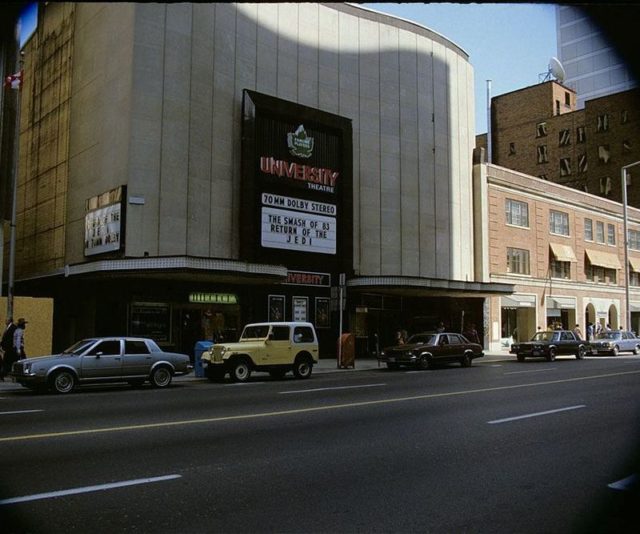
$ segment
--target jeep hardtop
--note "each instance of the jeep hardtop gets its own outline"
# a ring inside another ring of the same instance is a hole
[[[208,351],[204,352],[201,358],[206,376],[212,381],[222,380],[228,372],[234,382],[246,382],[254,371],[268,372],[273,378],[282,378],[291,370],[296,378],[309,378],[312,373],[313,365],[318,362],[318,342],[316,333],[312,324],[307,322],[266,322],[246,325],[238,342],[214,344]]]

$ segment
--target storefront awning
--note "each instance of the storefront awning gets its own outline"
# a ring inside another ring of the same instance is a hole
[[[630,312],[640,312],[640,303],[630,303],[629,309],[630,307]]]
[[[556,259],[556,260],[566,262],[577,262],[577,259],[573,250],[570,245],[565,245],[554,243],[550,243],[551,250]]]
[[[566,297],[546,297],[546,307],[553,309],[575,309],[576,305],[576,302],[574,298]]]
[[[506,308],[519,308],[526,307],[531,308],[535,307],[535,296],[531,295],[510,295],[501,297],[501,307]]]
[[[635,258],[629,257],[629,263],[631,267],[631,269],[635,272],[640,272],[640,258]]]
[[[614,254],[605,252],[597,251],[590,249],[586,249],[586,253],[589,260],[591,264],[602,267],[612,269],[622,269],[618,256]]]

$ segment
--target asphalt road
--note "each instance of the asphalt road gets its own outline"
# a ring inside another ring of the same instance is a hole
[[[292,378],[276,381],[256,373],[249,384],[211,384],[203,380],[176,381],[168,390],[114,386],[87,387],[68,396],[34,395],[24,389],[0,393],[0,532],[10,532],[457,532],[637,532],[639,492],[627,479],[639,471],[640,417],[640,356],[610,358],[560,359],[553,361],[482,361],[465,370],[457,365],[419,372],[377,370],[319,375],[303,382]]]

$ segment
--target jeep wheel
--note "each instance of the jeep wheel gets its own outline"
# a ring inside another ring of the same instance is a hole
[[[556,356],[556,352],[554,348],[550,348],[546,357],[547,361],[551,362],[554,361],[555,361]]]
[[[237,360],[233,365],[230,371],[230,376],[234,382],[246,382],[250,378],[251,374],[251,368],[249,364],[246,360]]]
[[[303,379],[309,378],[312,375],[313,365],[309,357],[301,357],[296,359],[293,368],[293,373],[296,378]]]

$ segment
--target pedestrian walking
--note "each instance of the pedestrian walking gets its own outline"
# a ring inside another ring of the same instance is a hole
[[[581,330],[579,325],[577,324],[576,324],[574,329],[573,330],[574,333],[578,339],[582,340],[583,338]]]
[[[0,362],[0,380],[4,382],[4,376],[6,376],[10,373],[13,363],[16,359],[13,343],[13,338],[16,327],[12,317],[6,319],[6,326],[0,342],[0,347],[3,353],[2,358],[2,362]]]
[[[23,318],[19,318],[16,327],[13,338],[13,343],[15,354],[16,359],[25,359],[26,357],[24,338],[24,331],[26,327],[27,321]]]

